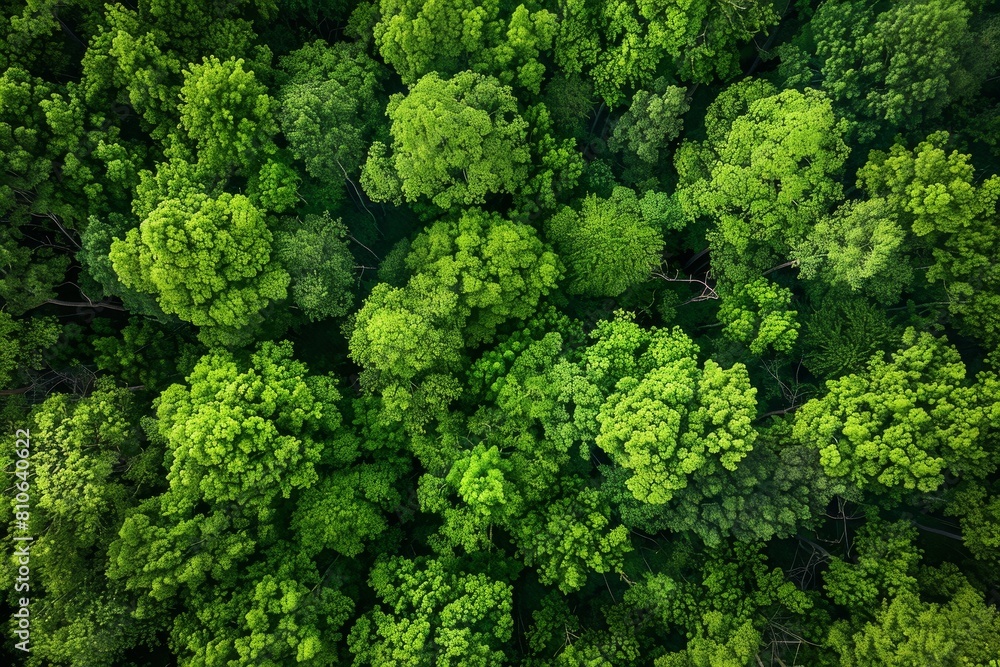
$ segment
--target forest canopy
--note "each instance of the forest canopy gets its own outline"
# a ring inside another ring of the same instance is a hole
[[[0,455],[6,477],[0,507],[3,664],[49,667],[185,666],[638,667],[1000,667],[1000,4],[983,0],[209,0],[11,0],[0,4]]]

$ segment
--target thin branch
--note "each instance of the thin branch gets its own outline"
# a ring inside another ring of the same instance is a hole
[[[53,299],[48,299],[43,303],[67,307],[98,308],[106,308],[123,312],[128,312],[125,308],[120,305],[109,302],[100,302],[96,303],[92,302],[72,302]]]
[[[794,405],[787,408],[771,411],[759,416],[756,421],[762,420],[770,416],[774,416],[783,415],[797,410],[800,405]]]
[[[916,527],[921,530],[939,535],[960,541],[965,541],[962,535],[951,532],[938,529],[923,525],[916,522],[910,522]]]
[[[773,267],[765,271],[761,274],[762,276],[767,275],[775,271],[783,268],[792,267],[798,267],[800,260],[798,259],[794,259],[779,265]]]
[[[797,535],[796,538],[801,541],[810,546],[815,550],[823,555],[828,558],[831,558],[832,556],[828,551],[821,546],[810,540],[800,535]]]
[[[674,271],[673,275],[669,275],[667,265],[664,263],[659,270],[652,273],[653,277],[669,282],[695,284],[700,285],[702,289],[701,293],[678,305],[685,305],[689,303],[718,299],[720,299],[713,285],[709,283],[711,276],[710,272],[706,272],[703,278],[681,277],[681,271],[678,269]]]
[[[378,225],[377,220],[372,212],[370,211],[365,203],[361,192],[353,180],[349,177],[348,173],[339,160],[340,159],[335,159],[335,161],[342,172],[345,179],[351,186],[354,191],[357,198],[362,207],[371,217],[376,230],[380,235],[382,232]]]
[[[32,214],[41,217],[46,217],[53,221],[59,229],[70,241],[78,250],[83,248],[80,244],[69,232],[54,213],[50,212],[46,214]]]

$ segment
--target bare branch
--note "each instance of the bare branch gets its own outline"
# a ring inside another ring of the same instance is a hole
[[[702,290],[699,294],[678,305],[685,305],[689,303],[718,299],[720,299],[712,283],[708,282],[711,280],[711,271],[707,271],[701,278],[691,277],[682,277],[682,273],[680,269],[674,270],[672,276],[666,264],[667,263],[663,263],[658,271],[653,271],[652,276],[668,282],[693,284],[701,286]]]

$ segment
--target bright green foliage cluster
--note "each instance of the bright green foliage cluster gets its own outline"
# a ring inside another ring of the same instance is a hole
[[[873,521],[859,530],[853,546],[856,551],[855,564],[834,557],[824,578],[827,594],[837,603],[860,612],[871,609],[886,595],[895,596],[915,589],[917,581],[914,574],[921,558],[920,550],[914,546],[913,541],[917,533],[916,529],[903,522],[885,525],[878,521]]]
[[[863,630],[852,637],[853,646],[845,646],[841,652],[845,665],[883,664],[889,666],[912,664],[916,662],[993,665],[1000,646],[997,639],[1000,622],[995,608],[984,604],[982,594],[970,586],[965,586],[944,604],[922,602],[914,595],[903,595],[882,606],[875,623],[866,625]]]
[[[214,174],[238,167],[246,169],[250,166],[250,156],[255,156],[262,146],[270,143],[270,137],[277,129],[274,119],[275,101],[267,95],[266,88],[256,80],[253,72],[244,70],[242,59],[222,61],[213,56],[205,59],[204,63],[184,71],[184,82],[180,91],[180,129],[195,148],[201,167]]]
[[[968,382],[965,367],[956,349],[940,338],[910,329],[903,335],[903,347],[887,361],[875,356],[864,373],[829,381],[827,394],[804,405],[795,415],[795,437],[819,449],[823,466],[832,477],[845,477],[856,487],[877,492],[910,489],[932,491],[944,483],[946,472],[979,476],[994,469],[996,455],[983,448],[984,437],[992,426],[992,400],[984,396],[984,384]]]
[[[500,665],[504,663],[503,653],[497,648],[510,639],[513,630],[511,592],[509,586],[484,574],[462,574],[460,561],[445,558],[411,560],[396,558],[375,565],[369,582],[377,595],[388,607],[388,612],[378,606],[357,622],[347,642],[354,656],[354,665],[379,665],[391,662],[402,665],[451,664]]]
[[[290,276],[280,266],[270,262],[272,237],[264,214],[246,196],[227,194],[215,198],[202,194],[191,194],[181,200],[167,199],[155,208],[137,229],[129,230],[124,239],[115,240],[111,248],[111,261],[124,285],[156,296],[160,309],[198,326],[240,329],[253,321],[254,316],[270,302],[285,297]]]
[[[913,272],[905,252],[909,244],[895,212],[883,199],[873,199],[846,203],[832,214],[816,223],[795,253],[801,269],[800,276],[808,278],[820,275],[831,284],[847,286],[854,292],[870,293],[881,301],[891,302],[897,299],[902,288],[911,281]]]
[[[242,371],[231,355],[220,351],[204,357],[195,367],[188,379],[191,388],[174,384],[162,394],[157,412],[160,432],[171,448],[169,482],[174,492],[181,495],[192,494],[211,502],[247,500],[252,496],[265,502],[276,494],[288,498],[293,489],[312,485],[316,479],[314,467],[322,452],[322,442],[313,438],[314,432],[335,430],[341,418],[332,405],[339,397],[328,378],[303,379],[303,366],[289,360],[289,345],[264,344],[253,356],[249,370]]]
[[[554,287],[561,273],[557,256],[543,245],[531,227],[502,219],[473,209],[466,212],[455,223],[437,222],[415,239],[406,261],[409,268],[418,276],[427,276],[436,284],[453,289],[459,296],[459,312],[466,314],[465,336],[470,343],[491,339],[496,327],[509,318],[525,319],[534,312],[540,299]]]
[[[520,115],[513,92],[494,78],[470,72],[463,72],[450,79],[443,79],[433,72],[419,79],[406,96],[398,95],[391,98],[386,113],[392,121],[392,153],[388,155],[386,145],[376,142],[372,147],[362,175],[362,183],[371,197],[377,201],[404,199],[411,203],[425,196],[440,208],[484,203],[488,194],[513,193],[524,184],[531,156],[526,144],[528,124]]]
[[[990,563],[996,563],[1000,557],[1000,504],[991,489],[975,482],[971,482],[963,488],[959,489],[946,509],[946,514],[959,517],[964,544],[977,559]]]
[[[630,356],[639,345],[648,348],[637,358],[621,357],[626,369],[597,415],[600,431],[595,443],[608,453],[614,462],[633,473],[626,485],[638,500],[652,504],[662,504],[670,500],[675,492],[687,486],[689,476],[707,468],[732,470],[751,449],[756,435],[751,423],[756,408],[755,393],[742,364],[725,370],[710,359],[701,370],[697,364],[697,346],[678,329],[645,332],[626,320],[618,320],[598,330],[597,348],[606,345],[610,349]]]
[[[842,138],[847,125],[836,118],[829,99],[818,91],[807,89],[804,94],[792,89],[750,102],[745,112],[728,123],[724,120],[727,109],[714,110],[720,126],[702,147],[705,175],[687,186],[698,210],[711,216],[715,224],[708,238],[719,258],[719,272],[741,278],[746,270],[763,269],[781,252],[787,252],[807,231],[812,223],[842,196],[842,187],[837,180],[849,151]]]
[[[39,537],[31,543],[32,589],[43,592],[49,607],[46,614],[35,618],[32,629],[40,634],[38,649],[58,661],[72,661],[85,654],[98,664],[115,664],[136,641],[148,641],[152,627],[149,623],[131,623],[130,610],[135,597],[101,575],[107,561],[108,547],[129,509],[134,495],[148,492],[156,475],[155,451],[143,452],[136,441],[136,406],[128,392],[103,381],[91,395],[77,402],[65,394],[54,395],[36,408],[29,427],[33,443],[50,442],[50,446],[32,453],[33,471],[30,481],[32,532]],[[18,561],[7,559],[3,578],[13,581]]]
[[[584,488],[575,495],[565,496],[543,511],[530,514],[518,529],[520,548],[526,565],[537,565],[539,580],[547,584],[556,584],[560,590],[567,593],[582,588],[590,572],[605,573],[622,570],[625,555],[630,549],[627,529],[620,525],[608,531],[609,509],[594,489]]]
[[[421,378],[430,394],[428,408],[454,394],[455,384],[448,374],[458,369],[463,347],[492,339],[496,328],[511,317],[524,318],[534,312],[540,298],[551,290],[562,271],[555,255],[544,247],[531,227],[471,208],[455,222],[439,221],[414,241],[405,263],[414,273],[404,288],[395,288],[383,283],[376,288],[356,316],[350,342],[352,356],[365,367],[364,383],[391,393],[403,408],[413,399],[410,384]]]
[[[546,8],[532,11],[521,4],[515,8],[508,19],[500,16],[501,4],[495,0],[477,4],[466,0],[448,0],[430,3],[408,0],[382,0],[379,4],[381,19],[374,27],[374,38],[386,63],[394,68],[404,83],[410,85],[432,71],[446,76],[467,69],[496,76],[506,85],[517,84],[537,94],[546,68],[538,59],[541,53],[550,49],[557,27],[557,16]]]
[[[888,214],[899,220],[915,238],[932,243],[931,252],[934,260],[926,275],[927,280],[944,283],[949,302],[949,309],[974,335],[993,342],[1000,333],[1000,324],[997,320],[997,287],[1000,283],[995,261],[1000,228],[996,208],[1000,193],[1000,180],[995,175],[977,184],[970,157],[955,150],[947,151],[948,133],[936,132],[911,150],[897,144],[887,153],[873,152],[867,165],[859,171],[859,180]]]
[[[789,309],[792,297],[791,291],[768,282],[766,278],[758,278],[752,282],[735,287],[733,294],[724,300],[719,313],[719,319],[724,325],[723,332],[727,337],[747,345],[752,353],[761,355],[769,348],[787,353],[793,346],[798,334],[799,325],[795,318],[797,312]]]
[[[0,4],[0,420],[0,464],[6,475],[0,534],[14,550],[0,560],[6,630],[0,663],[30,667],[410,665],[414,667],[869,667],[917,665],[1000,667],[1000,353],[1000,4],[983,0],[531,0],[133,0],[10,0]]]

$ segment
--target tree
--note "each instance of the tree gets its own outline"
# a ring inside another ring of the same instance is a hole
[[[862,291],[873,296],[883,303],[894,303],[903,289],[912,281],[913,270],[906,252],[909,246],[906,232],[901,226],[893,208],[883,199],[844,202],[832,215],[818,221],[794,253],[800,267],[800,278],[823,276],[825,282],[835,285],[844,285],[856,292]]]
[[[132,394],[104,377],[86,398],[55,393],[35,407],[28,424],[32,440],[31,473],[24,486],[32,499],[28,532],[34,537],[30,547],[31,581],[27,591],[34,604],[32,618],[31,665],[59,663],[107,665],[117,664],[138,647],[153,640],[158,623],[129,618],[137,596],[104,576],[108,547],[139,496],[146,495],[157,487],[162,449],[143,440],[139,427],[139,406]],[[16,572],[15,558],[4,566]]]
[[[748,114],[751,105],[758,101],[775,96],[780,92],[771,82],[765,79],[749,77],[743,80],[732,83],[721,90],[706,110],[704,119],[706,138],[713,145],[720,145],[724,143],[736,120]]]
[[[436,72],[443,76],[449,76],[466,69],[496,76],[506,85],[520,84],[537,95],[546,68],[539,60],[540,54],[549,49],[556,31],[557,17],[546,9],[531,11],[523,5],[517,5],[508,21],[500,16],[501,4],[495,1],[476,3],[465,0],[446,0],[442,2],[429,3],[412,0],[380,0],[381,20],[374,26],[374,37],[382,56],[399,74],[404,83],[411,85],[429,72]]]
[[[661,152],[681,134],[683,123],[682,116],[688,111],[690,104],[684,88],[666,85],[665,79],[658,79],[651,90],[641,90],[636,93],[628,110],[616,122],[608,143],[609,149],[623,154],[625,163],[633,175],[629,176],[630,180],[639,181],[642,175],[648,174],[659,163]]]
[[[55,318],[31,318],[24,320],[15,320],[8,312],[0,311],[0,387],[11,389],[29,381],[31,372],[41,370],[44,366],[44,352],[58,341],[60,328]]]
[[[769,568],[763,555],[755,545],[739,543],[732,547],[694,552],[683,546],[676,547],[671,560],[655,570],[649,570],[625,592],[623,602],[617,610],[618,623],[655,628],[661,636],[669,628],[684,647],[681,651],[664,652],[653,662],[658,667],[707,667],[717,665],[736,667],[748,664],[760,648],[761,636],[768,619],[791,614],[800,616],[813,606],[808,594],[786,579],[782,570]]]
[[[363,379],[371,388],[379,388],[400,381],[408,381],[427,371],[454,367],[459,360],[463,343],[455,316],[458,300],[457,295],[420,277],[409,282],[406,288],[394,288],[384,282],[376,287],[356,315],[350,341],[352,357],[365,369]],[[407,289],[411,286],[428,288],[420,294],[414,289]]]
[[[882,600],[917,591],[916,572],[923,552],[913,544],[918,530],[905,521],[890,523],[870,519],[856,534],[853,546],[855,553],[850,562],[838,557],[831,558],[828,570],[824,573],[825,589],[828,596],[837,604],[848,609],[854,616],[863,617],[870,613]]]
[[[1000,563],[1000,499],[995,492],[995,485],[985,485],[975,481],[963,482],[956,490],[953,497],[944,510],[946,515],[958,517],[964,545],[978,560],[991,564]]]
[[[724,298],[718,314],[720,322],[724,324],[723,332],[726,337],[746,345],[752,354],[761,355],[769,348],[779,352],[788,352],[798,339],[799,323],[796,319],[797,311],[789,309],[792,299],[791,290],[772,284],[765,278],[759,278],[744,285],[737,285],[729,295],[723,292]]]
[[[868,301],[860,299],[849,292],[845,294],[835,292],[816,301],[812,307],[812,312],[802,319],[803,329],[802,342],[805,349],[803,364],[817,377],[837,378],[845,375],[863,373],[871,359],[876,356],[882,356],[898,346],[902,330],[894,325],[887,312]]]
[[[339,631],[354,612],[354,602],[335,586],[330,570],[320,573],[314,562],[287,543],[270,544],[266,558],[246,569],[235,586],[204,587],[198,590],[186,601],[185,610],[174,621],[170,640],[175,653],[183,659],[208,666],[221,667],[238,662],[274,667],[292,662],[316,667],[337,661],[341,654],[340,646],[343,636]]]
[[[168,46],[169,37],[161,27],[146,24],[136,11],[120,7],[113,7],[105,13],[105,24],[99,28],[82,59],[83,85],[88,100],[93,101],[106,99],[127,104],[141,119],[143,128],[154,139],[163,140],[176,129],[178,119],[177,100],[183,79],[182,74],[183,61],[181,56]]]
[[[244,196],[225,193],[215,197],[192,193],[182,199],[167,199],[157,206],[143,221],[138,229],[129,230],[124,239],[116,239],[111,245],[111,258],[114,269],[124,285],[155,295],[162,310],[200,327],[218,328],[228,332],[235,332],[253,322],[258,312],[271,302],[285,298],[289,276],[280,266],[270,262],[272,235],[261,212]]]
[[[409,404],[413,397],[410,384],[419,378],[432,380],[424,385],[438,398],[455,397],[457,387],[448,374],[458,370],[463,349],[491,340],[500,324],[512,318],[526,318],[534,312],[541,297],[554,287],[561,271],[555,255],[545,248],[530,226],[505,220],[499,216],[471,208],[454,221],[438,221],[414,241],[405,262],[413,274],[404,288],[394,288],[384,283],[376,286],[355,319],[350,341],[352,357],[365,369],[361,379],[369,388],[383,391],[384,398],[395,394],[392,405]]]
[[[633,285],[647,278],[660,262],[663,240],[657,220],[644,214],[649,210],[630,188],[616,187],[610,199],[602,199],[590,194],[583,202],[579,213],[566,206],[546,223],[546,233],[569,268],[570,276],[568,291],[572,294],[584,294],[590,296],[617,296]]]
[[[847,126],[835,117],[829,99],[819,92],[788,90],[750,102],[746,113],[733,120],[726,133],[715,140],[709,138],[705,147],[711,152],[704,180],[695,180],[691,186],[697,214],[706,215],[716,223],[707,236],[713,251],[713,266],[724,276],[741,281],[745,276],[740,271],[766,270],[776,258],[784,256],[803,238],[817,218],[842,197],[842,189],[837,180],[849,151],[842,138]]]
[[[956,349],[943,339],[909,329],[903,335],[903,346],[887,361],[877,356],[869,362],[867,372],[827,381],[827,395],[811,400],[796,411],[794,433],[795,438],[819,450],[822,464],[828,475],[844,479],[857,489],[896,496],[905,491],[932,491],[944,483],[946,473],[980,476],[995,467],[994,455],[984,448],[983,436],[991,429],[989,402],[981,387],[966,380],[966,369]]]
[[[505,662],[502,648],[513,632],[511,586],[490,577],[486,572],[468,573],[463,571],[461,561],[451,558],[409,560],[397,557],[380,561],[372,570],[369,583],[387,608],[380,605],[357,620],[348,637],[348,644],[355,657],[354,666],[392,663],[415,666],[430,664],[442,665],[463,664],[500,667]]]
[[[584,170],[585,163],[572,138],[559,139],[550,114],[544,103],[538,103],[526,109],[525,118],[531,126],[530,149],[535,159],[529,180],[523,185],[515,198],[516,207],[520,214],[534,217],[541,213],[545,214],[558,208],[560,200],[572,192]]]
[[[818,452],[795,442],[791,437],[791,421],[777,419],[766,428],[759,429],[753,448],[733,471],[707,466],[693,473],[687,486],[674,492],[670,501],[659,506],[638,501],[625,484],[631,475],[627,469],[611,466],[600,467],[605,479],[602,489],[617,510],[626,526],[654,535],[666,529],[674,533],[696,535],[708,548],[718,548],[731,538],[750,543],[794,535],[802,528],[815,522],[836,494],[844,492],[844,484],[826,476],[820,463]]]
[[[184,83],[180,90],[181,103],[178,107],[181,129],[197,151],[199,165],[209,173],[226,173],[234,168],[248,172],[275,149],[271,138],[277,129],[275,120],[276,102],[267,93],[265,87],[257,81],[253,72],[244,70],[242,59],[231,58],[223,61],[213,55],[184,71]]]
[[[915,593],[905,593],[882,602],[873,621],[851,636],[836,627],[831,633],[829,644],[841,655],[841,664],[851,666],[886,665],[892,667],[914,664],[938,665],[959,664],[993,665],[1000,648],[1000,622],[995,607],[986,604],[981,593],[967,583],[942,603],[922,601]]]
[[[392,122],[392,155],[387,155],[385,146],[379,142],[374,143],[362,174],[362,183],[370,197],[377,201],[404,199],[411,203],[425,196],[441,209],[484,203],[489,194],[516,192],[527,178],[530,152],[526,144],[528,124],[519,114],[517,101],[509,87],[501,85],[495,78],[470,72],[463,72],[445,80],[433,72],[421,78],[405,96],[397,94],[392,97],[386,112]]]
[[[859,182],[875,197],[884,198],[887,206],[906,228],[930,247],[935,261],[926,274],[928,281],[946,284],[950,310],[971,333],[988,341],[996,340],[1000,332],[1000,324],[997,320],[997,306],[1000,302],[1000,277],[995,260],[996,241],[1000,236],[1000,227],[996,207],[1000,194],[1000,178],[992,176],[977,186],[969,156],[956,151],[947,152],[948,133],[936,132],[911,151],[899,144],[893,146],[888,153],[873,151],[867,164],[859,172]]]
[[[823,86],[838,103],[856,114],[863,122],[861,140],[874,140],[879,125],[913,128],[923,120],[937,117],[950,102],[975,94],[984,77],[973,64],[979,56],[969,25],[970,12],[964,0],[908,0],[896,3],[879,13],[867,4],[836,0],[821,5],[810,23],[815,36],[816,55],[823,78]]]
[[[385,61],[395,69],[405,84],[411,85],[432,71],[447,77],[461,71],[464,59],[480,51],[485,43],[495,42],[502,28],[498,15],[499,7],[498,2],[475,3],[470,0],[448,0],[438,3],[428,3],[418,0],[380,0],[381,19],[374,29],[375,40]]]
[[[557,42],[556,59],[569,71],[576,71],[582,62],[595,58],[592,73],[598,92],[610,106],[621,104],[629,87],[641,88],[651,83],[662,70],[685,81],[707,83],[715,78],[728,79],[738,72],[738,46],[779,19],[769,2],[753,2],[740,8],[725,2],[712,1],[656,3],[650,2],[627,3],[620,0],[606,0],[593,9],[579,7],[575,2],[567,2],[563,11],[568,25]],[[575,48],[567,42],[586,29],[596,32],[601,42],[595,56],[582,55],[587,43]]]
[[[493,49],[483,50],[472,66],[474,70],[492,73],[499,78],[502,83],[523,88],[533,95],[539,94],[546,68],[543,56],[550,51],[558,25],[558,17],[547,9],[531,11],[521,4],[512,11],[506,32]]]
[[[583,488],[575,494],[565,496],[539,510],[531,512],[515,526],[520,552],[528,566],[537,565],[539,580],[545,584],[555,584],[564,594],[583,588],[590,572],[605,573],[622,570],[625,554],[632,550],[628,529],[621,525],[608,529],[612,521],[610,508],[595,489]]]
[[[406,263],[410,270],[457,294],[459,299],[459,315],[464,318],[464,338],[470,346],[492,339],[497,326],[510,319],[525,319],[534,313],[541,298],[553,289],[563,272],[557,258],[540,240],[532,227],[475,209],[468,209],[454,222],[441,221],[432,225],[413,241]]]
[[[513,486],[529,505],[543,506],[565,486],[567,491],[576,492],[576,479],[588,454],[586,445],[596,434],[596,415],[603,398],[594,386],[588,382],[578,362],[579,348],[585,339],[581,325],[550,308],[527,321],[498,345],[481,356],[468,370],[468,394],[479,407],[467,427],[487,442],[510,453]]]
[[[756,411],[755,393],[741,364],[725,370],[711,360],[706,361],[702,370],[697,367],[697,345],[677,328],[671,330],[653,330],[646,335],[648,348],[635,362],[636,368],[618,381],[597,416],[601,429],[595,441],[617,464],[633,472],[626,485],[638,501],[660,505],[671,500],[675,492],[687,486],[690,475],[703,468],[734,470],[751,449],[757,435],[751,424]],[[619,319],[614,326],[598,334],[602,338],[617,328],[638,330],[635,324]]]
[[[322,437],[340,427],[340,415],[335,406],[340,397],[330,377],[307,377],[305,365],[291,359],[290,343],[262,343],[246,367],[229,352],[215,350],[201,359],[187,380],[189,387],[175,383],[161,395],[157,412],[160,433],[168,441],[171,453],[167,479],[175,495],[186,503],[201,500],[218,503],[250,500],[265,505],[277,495],[288,498],[293,489],[309,487],[317,480],[316,466],[324,446]]]
[[[281,101],[281,127],[296,158],[304,161],[307,172],[314,178],[335,181],[343,178],[347,169],[354,173],[364,154],[364,141],[358,117],[358,102],[345,87],[334,79],[316,83],[291,84],[284,89]]]
[[[358,556],[364,549],[365,543],[389,528],[383,513],[400,504],[400,496],[393,484],[399,480],[390,465],[379,463],[362,465],[336,472],[326,477],[303,494],[293,518],[293,527],[300,538],[305,552],[313,557],[327,547],[350,558]]]
[[[319,479],[318,467],[326,460],[350,463],[358,453],[336,436],[341,426],[340,397],[330,377],[309,375],[305,365],[292,359],[290,343],[262,343],[250,358],[218,349],[200,359],[184,385],[174,384],[160,396],[154,433],[166,445],[167,491],[147,499],[123,523],[117,540],[109,547],[109,577],[144,595],[134,614],[139,618],[171,617],[166,610],[172,602],[179,602],[183,613],[173,616],[170,641],[176,653],[210,666],[250,660],[269,665],[280,665],[292,657],[319,665],[336,655],[337,629],[349,616],[353,603],[333,586],[324,584],[330,571],[321,574],[313,560],[315,536],[307,526],[294,521],[307,546],[291,544],[293,536],[279,520],[280,499],[291,499],[293,506]],[[346,446],[349,452],[328,452]]]
[[[0,78],[0,159],[7,166],[0,184],[0,217],[4,222],[0,235],[0,295],[11,314],[20,315],[56,296],[55,289],[63,279],[68,267],[75,238],[71,237],[69,247],[61,240],[70,234],[59,218],[69,213],[75,217],[79,215],[75,207],[66,206],[69,187],[58,187],[52,172],[58,167],[54,162],[61,157],[57,148],[58,143],[44,111],[44,104],[53,93],[53,86],[17,66],[6,68]],[[52,223],[48,226],[39,224],[40,219]]]
[[[355,299],[351,289],[355,281],[355,261],[345,241],[348,231],[340,219],[334,220],[326,212],[323,216],[307,215],[299,227],[277,235],[275,257],[290,275],[291,283],[289,290],[293,301],[311,321],[346,315]]]
[[[279,59],[283,70],[290,79],[279,92],[280,107],[278,120],[295,158],[303,162],[307,172],[326,193],[331,183],[352,182],[360,174],[368,144],[379,128],[384,102],[381,95],[383,73],[372,59],[354,43],[340,42],[332,45],[316,40]],[[335,188],[329,195],[331,201],[339,201],[343,196],[343,188]],[[358,194],[354,185],[350,185],[354,195]]]
[[[151,318],[132,317],[127,325],[119,331],[98,331],[106,335],[95,336],[91,341],[94,351],[94,362],[99,370],[109,374],[132,386],[157,393],[187,376],[204,353],[204,349],[193,340],[190,331],[182,324],[177,322],[163,323]]]
[[[462,440],[476,445],[454,454],[444,473],[430,473],[421,478],[418,493],[423,511],[439,513],[445,521],[434,542],[444,549],[461,546],[467,551],[493,548],[494,527],[506,530],[526,564],[537,567],[540,580],[568,592],[584,587],[591,571],[607,572],[619,567],[630,546],[626,529],[614,525],[609,506],[595,490],[580,485],[579,475],[587,470],[585,442],[593,437],[591,422],[601,402],[576,365],[566,358],[571,352],[566,343],[584,338],[578,325],[551,311],[535,317],[474,363],[468,374],[471,394],[483,404],[465,426],[469,434]],[[440,465],[419,453],[425,466],[433,471]]]

